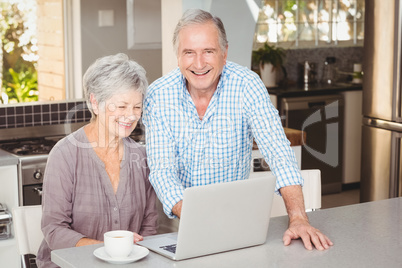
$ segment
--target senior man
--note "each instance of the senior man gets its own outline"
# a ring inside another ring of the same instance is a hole
[[[146,127],[146,141],[148,161],[151,173],[149,178],[163,206],[164,212],[171,218],[176,216],[180,218],[184,188],[189,187],[245,179],[249,178],[253,138],[255,139],[266,161],[277,178],[276,191],[283,196],[289,217],[289,225],[283,237],[284,245],[289,245],[292,239],[302,238],[305,247],[310,250],[315,246],[319,250],[327,249],[334,243],[317,229],[311,226],[306,214],[301,186],[303,181],[299,172],[294,154],[286,137],[277,112],[270,101],[267,90],[258,75],[246,68],[227,61],[228,44],[224,27],[220,19],[203,10],[186,10],[176,27],[173,38],[173,43],[176,53],[179,67],[152,83],[146,96],[143,120]]]

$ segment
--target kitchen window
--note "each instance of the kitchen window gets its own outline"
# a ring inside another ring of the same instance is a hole
[[[38,37],[40,57],[38,61],[38,76],[39,100],[60,100],[82,98],[81,59],[80,0],[37,0],[38,6],[37,21],[38,29]]]
[[[273,43],[286,48],[321,47],[336,46],[362,46],[364,37],[364,18],[365,0],[262,0],[262,3],[258,18],[254,40],[255,49],[265,42]]]
[[[46,101],[82,98],[81,73],[80,0],[14,0],[0,1],[0,12],[5,18],[0,28],[0,35],[2,39],[0,46],[0,104],[34,101]]]

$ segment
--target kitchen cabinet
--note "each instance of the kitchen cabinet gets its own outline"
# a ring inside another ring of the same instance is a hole
[[[14,159],[4,154],[0,153],[0,203],[5,204],[10,212],[13,208],[18,206],[18,191],[17,168],[17,160]],[[17,250],[16,239],[15,241],[13,227],[11,227],[12,237],[8,239],[4,240],[0,240],[0,258],[2,267],[20,267],[20,259]],[[1,164],[8,163],[5,165]]]
[[[290,142],[291,144],[291,148],[293,149],[299,169],[301,169],[301,149],[306,140],[306,134],[301,131],[294,129],[284,128],[284,131],[287,138]],[[266,163],[262,161],[264,157],[260,151],[259,152],[258,146],[255,141],[254,141],[252,153],[252,162],[257,165],[254,166],[254,171],[265,171],[269,170]],[[260,168],[260,166],[261,165],[264,167]],[[254,160],[258,160],[257,162]]]
[[[2,240],[0,240],[0,258],[2,267],[6,267],[15,268],[21,267],[20,257],[17,250],[16,240],[17,239],[13,238],[12,239]]]
[[[307,139],[302,148],[302,169],[319,169],[321,172],[322,192],[326,194],[340,192],[342,188],[342,171],[343,117],[344,108],[342,95],[338,94],[329,95],[298,97],[290,97],[282,98],[280,112],[283,117],[282,121],[284,126],[306,131]]]
[[[303,103],[296,100],[311,100],[311,106],[310,102],[306,102],[312,108],[310,114],[322,118],[318,122],[328,118],[329,106],[325,99],[337,96],[341,101],[342,105],[337,110],[339,119],[338,124],[340,131],[337,139],[339,143],[329,144],[329,147],[337,145],[337,155],[338,161],[341,166],[336,170],[336,182],[331,178],[326,185],[326,179],[333,176],[332,172],[326,173],[322,169],[323,193],[327,194],[341,191],[343,185],[358,183],[360,180],[360,157],[361,153],[362,87],[363,86],[343,83],[328,85],[313,84],[306,87],[295,87],[268,89],[273,105],[278,108],[284,126],[302,130],[307,118],[300,118],[301,112],[295,111],[292,113],[288,111],[289,107],[289,99],[298,110],[306,110],[307,116],[311,122],[313,116],[308,116],[307,111],[309,107],[305,109],[301,106]],[[335,140],[327,135],[330,131],[331,122],[322,122],[321,127],[313,120],[310,124],[314,135],[319,142],[325,145],[321,151],[320,149],[321,157],[317,157],[317,167],[311,166],[307,168],[320,168],[318,161],[322,160],[328,147],[324,140]],[[305,162],[309,160],[305,157],[309,152],[306,150],[309,144],[307,140],[307,144],[302,148],[302,169],[306,169]],[[313,104],[318,104],[317,99],[320,99],[322,104],[319,113],[313,111]],[[293,125],[288,124],[289,121],[293,121]],[[307,132],[307,137],[313,138]],[[334,162],[332,166],[338,165]]]
[[[342,183],[345,185],[353,183],[359,183],[361,175],[361,154],[362,132],[362,91],[346,91],[341,93],[344,97],[344,131],[343,154],[343,178]]]
[[[127,0],[127,35],[128,49],[161,49],[162,45],[161,44],[162,33],[161,32],[161,1],[131,0]]]
[[[0,172],[1,176],[0,177],[0,203],[5,204],[10,211],[12,210],[11,209],[18,206],[18,184],[17,169],[17,165],[9,165],[5,166],[0,166]]]

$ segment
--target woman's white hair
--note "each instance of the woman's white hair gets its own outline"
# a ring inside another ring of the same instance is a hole
[[[102,57],[98,59],[88,68],[83,77],[83,84],[86,102],[87,102],[88,108],[92,115],[92,119],[96,117],[91,106],[90,99],[91,93],[99,104],[103,103],[114,95],[128,92],[132,90],[139,92],[144,96],[148,86],[148,82],[146,76],[146,70],[136,62],[132,60],[124,53],[117,53],[119,54]]]

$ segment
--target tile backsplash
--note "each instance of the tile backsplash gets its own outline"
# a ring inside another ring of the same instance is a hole
[[[68,123],[72,123],[85,122],[90,120],[91,114],[88,109],[85,101],[73,101],[69,102],[45,103],[39,103],[31,104],[27,103],[23,105],[9,106],[4,106],[0,107],[0,129],[27,127],[49,125],[54,125]]]
[[[286,80],[283,70],[280,75],[281,79],[291,83],[300,83],[303,78],[303,66],[305,61],[308,61],[314,64],[314,70],[316,73],[316,78],[319,82],[322,78],[324,64],[326,57],[335,57],[336,62],[334,67],[338,70],[337,80],[344,83],[353,71],[353,64],[358,63],[363,63],[364,48],[360,46],[354,46],[352,47],[327,47],[299,49],[289,49],[285,51],[285,57],[283,66],[286,71]],[[252,70],[259,72],[259,65],[253,62]]]
[[[292,81],[296,82],[302,80],[301,71],[304,61],[308,61],[315,64],[315,70],[317,74],[317,80],[321,80],[324,63],[326,57],[336,57],[335,67],[341,72],[346,73],[353,73],[353,63],[363,63],[363,53],[364,55],[363,47],[355,46],[357,47],[341,47],[319,48],[301,49],[287,50],[284,66],[287,72],[287,78]],[[337,78],[341,81],[347,78],[345,74],[341,74],[339,73]]]
[[[84,100],[74,101],[52,103],[48,103],[18,104],[14,106],[8,105],[0,106],[0,129],[62,124],[67,123],[73,123],[86,122],[90,120],[91,114],[88,109]],[[300,64],[307,60],[316,64],[317,78],[321,79],[323,64],[326,57],[333,56],[336,58],[336,67],[343,72],[353,72],[353,63],[361,63],[363,60],[363,47],[338,47],[336,48],[321,48],[305,49],[287,50],[284,66],[287,72],[287,79],[295,82],[300,79]]]

